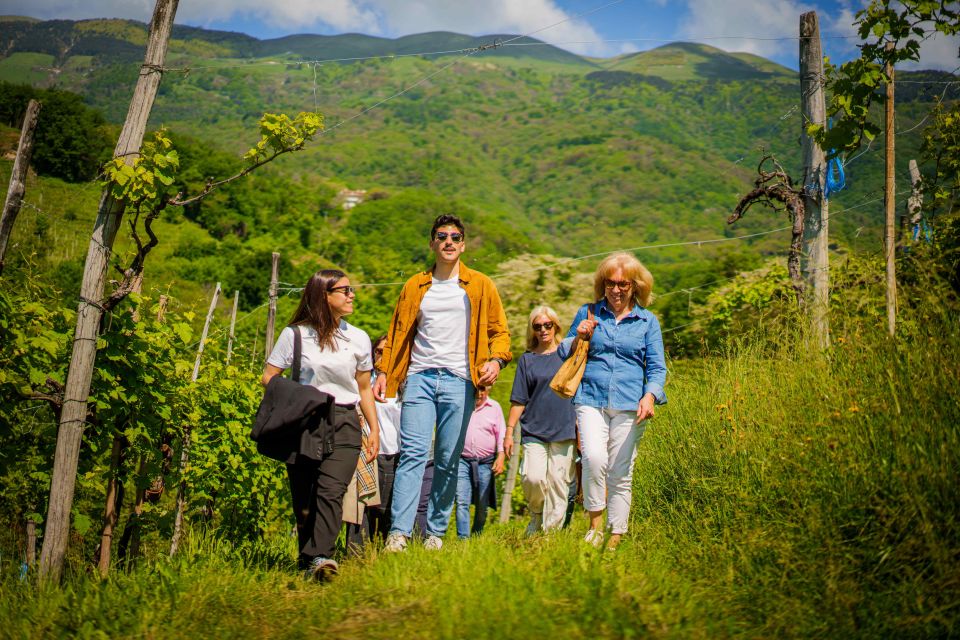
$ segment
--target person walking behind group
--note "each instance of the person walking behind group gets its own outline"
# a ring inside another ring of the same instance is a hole
[[[512,454],[513,446],[522,446],[522,486],[531,518],[526,531],[527,535],[562,528],[569,502],[570,488],[574,480],[576,447],[576,418],[572,401],[560,397],[550,389],[550,383],[564,361],[557,352],[561,327],[556,312],[548,306],[537,306],[529,315],[527,326],[527,351],[519,358],[510,399],[511,405],[504,447],[508,456]],[[521,442],[514,444],[514,433],[518,421],[521,427]]]
[[[264,386],[294,364],[296,330],[300,333],[301,350],[299,382],[316,388],[332,397],[334,404],[330,408],[329,423],[332,428],[332,447],[325,437],[315,457],[305,457],[302,452],[286,465],[297,527],[299,550],[298,565],[312,577],[322,578],[337,572],[338,566],[332,557],[342,521],[342,503],[347,486],[356,471],[361,448],[361,429],[356,408],[358,403],[370,429],[364,458],[369,462],[376,458],[379,450],[379,427],[370,380],[372,367],[370,339],[364,331],[346,322],[343,317],[352,314],[355,292],[344,272],[334,269],[317,271],[307,282],[290,326],[283,329],[267,361],[261,380]]]
[[[385,550],[398,551],[405,549],[413,528],[419,494],[432,436],[435,428],[434,475],[428,508],[425,549],[441,549],[455,498],[458,466],[476,389],[492,385],[511,357],[509,331],[498,291],[490,278],[464,265],[459,258],[465,249],[465,228],[459,217],[443,214],[434,221],[430,234],[430,246],[436,258],[433,267],[410,278],[402,288],[389,328],[374,393],[379,401],[395,396],[401,384],[405,384],[401,400],[400,451],[391,509],[392,523]]]
[[[400,406],[395,397],[381,403],[375,403],[380,429],[380,451],[378,457],[378,478],[380,497],[380,505],[368,508],[368,531],[371,539],[377,536],[385,540],[389,533],[391,521],[390,516],[390,506],[392,499],[399,448]],[[379,362],[383,352],[383,347],[386,341],[386,335],[381,335],[373,343],[373,363]]]
[[[380,539],[385,541],[390,527],[390,503],[392,496],[396,465],[399,448],[399,429],[400,407],[395,398],[383,403],[375,402],[379,425],[380,449],[377,458],[377,474],[375,492],[371,492],[375,500],[364,500],[354,488],[361,474],[363,465],[358,465],[358,471],[348,488],[344,504],[344,521],[347,527],[346,532],[347,545],[356,552],[360,551],[368,540]],[[382,335],[373,341],[372,352],[372,360],[375,367],[380,358],[386,337]]]
[[[645,308],[651,298],[654,277],[632,254],[618,253],[605,258],[597,268],[594,279],[594,319],[588,319],[588,305],[582,305],[574,318],[569,331],[558,350],[561,357],[568,357],[575,339],[589,340],[589,349],[584,374],[573,401],[578,423],[583,472],[584,506],[589,516],[589,529],[584,540],[596,547],[603,543],[603,511],[607,510],[608,547],[615,548],[627,531],[632,495],[632,475],[637,443],[644,433],[645,421],[654,416],[654,404],[665,404],[666,368],[661,330],[657,318]]]
[[[494,476],[502,473],[504,468],[504,439],[506,427],[502,409],[499,404],[489,398],[489,388],[480,388],[477,393],[475,408],[468,424],[464,448],[460,459],[456,497],[456,522],[457,534],[460,539],[466,539],[472,534],[480,534],[485,526],[488,508],[496,506]],[[471,529],[470,514],[470,505],[474,504],[474,521]]]

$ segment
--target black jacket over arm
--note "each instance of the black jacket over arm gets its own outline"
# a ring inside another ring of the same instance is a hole
[[[266,388],[250,436],[257,444],[258,453],[289,464],[295,463],[298,455],[318,461],[333,451],[334,431],[331,421],[334,414],[334,397],[309,385],[302,385],[277,374],[271,379]]]

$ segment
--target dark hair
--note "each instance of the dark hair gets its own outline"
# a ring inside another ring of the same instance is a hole
[[[339,326],[334,317],[327,300],[328,292],[338,281],[347,275],[339,269],[324,269],[313,274],[307,282],[296,310],[290,321],[291,325],[303,325],[311,327],[317,332],[317,340],[320,348],[333,350],[335,346],[335,335]]]
[[[374,339],[371,343],[371,355],[375,365],[377,360],[375,352],[379,344],[387,340],[387,334],[383,334]]]
[[[465,237],[465,228],[463,223],[460,218],[452,214],[443,214],[438,216],[433,223],[430,236],[431,240],[434,239],[437,229],[443,226],[454,225]]]

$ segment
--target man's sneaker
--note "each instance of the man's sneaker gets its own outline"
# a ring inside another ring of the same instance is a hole
[[[441,549],[443,545],[443,541],[440,537],[433,535],[429,535],[424,543],[424,549],[433,551],[437,551]]]
[[[313,580],[324,581],[328,580],[337,575],[339,568],[338,564],[335,560],[324,557],[315,557],[306,572],[306,577]]]
[[[599,548],[602,543],[604,538],[604,534],[602,530],[596,529],[590,529],[585,536],[584,539],[585,542],[595,547]]]
[[[400,552],[405,550],[407,546],[407,537],[400,533],[390,533],[387,538],[385,543],[384,550],[386,552]]]

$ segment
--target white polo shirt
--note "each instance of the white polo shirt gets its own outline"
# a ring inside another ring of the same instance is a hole
[[[373,368],[370,338],[366,332],[342,320],[334,337],[335,349],[321,349],[317,341],[317,332],[311,327],[301,325],[302,353],[300,383],[311,385],[335,398],[337,404],[350,404],[360,402],[359,391],[355,376],[358,371],[369,371]],[[292,327],[284,327],[266,363],[284,369],[292,368],[294,349],[294,335]]]

